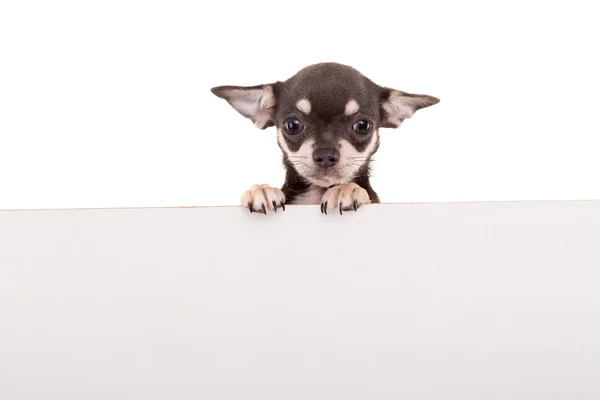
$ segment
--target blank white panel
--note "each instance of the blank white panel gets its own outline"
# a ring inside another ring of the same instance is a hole
[[[291,206],[275,215],[252,215],[240,207],[16,211],[0,212],[0,399],[279,399],[600,399],[600,201],[578,202],[395,204],[365,206],[356,213],[321,215],[318,206]]]

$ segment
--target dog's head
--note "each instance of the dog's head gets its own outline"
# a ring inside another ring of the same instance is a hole
[[[379,146],[379,128],[398,128],[404,120],[411,117],[417,110],[439,103],[439,99],[431,96],[414,94],[379,86],[353,68],[335,63],[320,63],[303,69],[286,81],[254,86],[221,86],[211,89],[215,95],[228,101],[231,106],[244,116],[252,120],[257,128],[262,129],[275,125],[278,133],[278,143],[283,152],[286,166],[294,168],[298,174],[313,184],[324,187],[349,182],[359,174],[366,173],[370,159]]]

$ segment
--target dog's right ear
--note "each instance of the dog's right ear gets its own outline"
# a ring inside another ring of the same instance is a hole
[[[406,118],[410,118],[417,110],[437,104],[440,100],[434,96],[419,94],[413,94],[393,89],[384,88],[383,93],[383,100],[381,104],[382,124],[383,128],[398,128]]]
[[[241,86],[222,86],[211,88],[212,93],[219,97],[224,99],[243,116],[252,120],[257,128],[262,129],[275,125],[274,117],[276,102],[272,84],[261,85],[245,87]]]

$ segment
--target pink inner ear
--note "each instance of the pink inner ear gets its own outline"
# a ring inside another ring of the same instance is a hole
[[[401,96],[392,95],[387,101],[382,104],[382,108],[384,113],[384,125],[390,125],[393,127],[399,127],[405,118],[410,118],[414,113],[414,109],[410,105],[405,102]]]
[[[252,120],[257,128],[262,129],[266,127],[272,120],[275,103],[275,99],[271,86],[266,86],[262,89],[234,89],[229,93],[230,103],[236,110],[246,117]]]
[[[272,120],[273,114],[272,112],[263,111],[258,114],[257,118],[253,121],[256,127],[260,129],[264,129]]]
[[[403,121],[404,120],[397,119],[393,120],[388,118],[389,119],[384,120],[383,124],[381,125],[385,128],[399,128],[401,125]]]
[[[413,94],[392,90],[389,95],[388,100],[381,104],[384,115],[384,127],[386,124],[395,127],[399,127],[404,119],[411,118],[416,111],[422,108],[431,106],[438,103],[439,99],[435,97],[427,95]]]

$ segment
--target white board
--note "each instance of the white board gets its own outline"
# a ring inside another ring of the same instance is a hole
[[[346,399],[600,399],[600,202],[560,202],[372,205],[345,215],[321,215],[317,206],[291,206],[276,215],[251,215],[239,207],[210,208],[0,211],[0,399]]]

